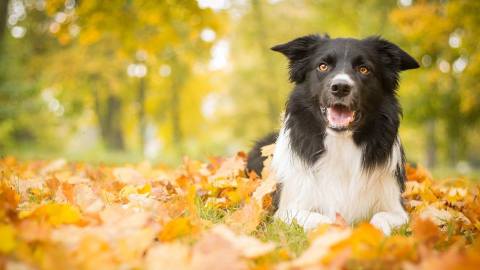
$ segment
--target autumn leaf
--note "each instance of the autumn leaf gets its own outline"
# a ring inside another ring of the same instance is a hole
[[[247,269],[246,258],[255,258],[266,254],[275,248],[274,244],[270,243],[263,243],[252,237],[241,235],[237,235],[232,231],[223,225],[219,225],[204,234],[203,238],[193,247],[192,266],[195,269],[222,269],[226,267],[230,269]]]
[[[414,235],[417,239],[419,241],[428,244],[426,245],[431,245],[440,240],[442,236],[441,232],[435,223],[433,223],[430,219],[426,219],[418,217],[414,219],[412,226],[412,231]]]
[[[346,239],[353,233],[349,230],[345,230],[333,229],[334,230],[329,230],[321,235],[316,237],[313,241],[310,246],[300,257],[285,265],[286,268],[297,267],[306,267],[315,265],[322,264],[322,260],[328,256],[331,249],[334,245],[339,243]]]
[[[159,240],[166,242],[171,241],[178,238],[194,234],[197,232],[197,228],[191,222],[188,218],[181,217],[172,220],[163,226],[161,231],[158,236]]]
[[[259,204],[255,200],[251,200],[239,209],[235,211],[230,215],[226,218],[225,223],[235,231],[238,232],[247,234],[253,232],[261,222],[264,214],[265,214],[263,210]]]
[[[190,262],[190,250],[187,245],[183,245],[179,243],[164,243],[160,244],[157,244],[151,247],[148,251],[145,261],[145,268],[150,270],[163,269],[174,269],[183,270],[192,269]]]
[[[16,233],[15,228],[14,228],[10,225],[1,225],[0,223],[0,240],[1,238],[0,245],[0,253],[8,253],[12,251],[15,248],[16,244]]]
[[[388,237],[368,223],[360,223],[354,226],[348,225],[345,219],[337,212],[334,224],[322,224],[307,235],[296,225],[282,224],[268,213],[271,205],[271,195],[277,184],[272,173],[265,178],[244,175],[245,155],[241,153],[229,158],[212,158],[206,163],[185,158],[183,164],[176,169],[145,164],[122,166],[99,166],[95,168],[73,163],[59,162],[36,162],[34,166],[27,166],[16,160],[0,160],[0,164],[10,164],[9,174],[4,174],[0,187],[0,252],[5,255],[7,265],[30,265],[43,269],[157,269],[161,268],[170,269],[342,269],[350,267],[361,269],[452,269],[460,262],[468,269],[476,269],[480,262],[480,246],[479,242],[480,218],[479,184],[463,179],[436,181],[422,169],[410,167],[403,199],[413,221],[396,230],[393,236]],[[59,263],[56,258],[68,258]]]
[[[33,218],[45,221],[51,225],[72,224],[76,223],[80,221],[81,217],[80,211],[74,206],[67,204],[48,203],[48,204],[43,205],[30,212],[20,212],[20,218]]]
[[[260,185],[254,192],[252,196],[252,197],[256,202],[258,204],[264,208],[267,208],[271,205],[265,204],[265,200],[266,196],[267,196],[275,191],[277,187],[277,182],[273,176],[271,176],[266,179],[262,181]]]

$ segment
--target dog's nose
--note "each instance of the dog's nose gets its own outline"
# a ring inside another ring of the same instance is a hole
[[[336,96],[338,97],[342,97],[347,96],[350,92],[352,87],[351,86],[348,82],[340,81],[336,81],[338,82],[334,82],[331,86],[331,93]]]

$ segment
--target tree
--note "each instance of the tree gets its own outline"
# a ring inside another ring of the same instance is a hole
[[[410,105],[407,109],[409,114],[416,115],[412,120],[425,123],[428,146],[427,153],[430,166],[434,166],[436,147],[435,141],[448,139],[446,147],[447,158],[451,166],[455,165],[457,161],[467,157],[468,131],[472,125],[477,125],[479,115],[478,82],[474,78],[479,75],[478,64],[480,57],[477,47],[478,27],[479,20],[477,15],[480,8],[479,2],[473,1],[450,1],[445,4],[434,1],[420,1],[411,6],[399,8],[391,13],[391,21],[399,28],[404,38],[404,44],[412,44],[410,49],[422,57],[423,68],[419,72],[419,76],[414,84],[410,85],[411,91],[407,97]],[[438,132],[439,123],[445,126],[445,132]]]
[[[151,80],[171,80],[170,102],[165,102],[161,106],[170,106],[170,123],[172,127],[172,141],[180,151],[183,138],[181,108],[183,86],[189,79],[190,69],[200,61],[208,60],[209,55],[205,53],[211,47],[211,43],[204,42],[199,38],[202,31],[208,27],[220,35],[223,27],[220,20],[223,15],[208,9],[200,9],[195,1],[185,1],[172,5],[168,2],[136,1],[116,0],[118,1],[79,1],[75,7],[66,7],[63,1],[49,1],[45,12],[52,18],[58,18],[59,14],[67,17],[57,24],[54,34],[63,46],[62,51],[56,54],[52,67],[75,59],[76,67],[67,69],[55,69],[54,76],[46,74],[52,82],[74,90],[78,93],[64,95],[66,102],[76,102],[80,100],[87,107],[94,107],[104,144],[113,149],[124,149],[125,120],[127,111],[136,111],[133,115],[137,115],[138,134],[134,135],[139,143],[139,148],[143,150],[146,124],[147,119],[156,119],[145,107],[145,101],[150,94]],[[174,69],[168,78],[160,78],[156,72],[160,65],[167,63]],[[133,74],[127,73],[134,78],[139,78],[138,82],[132,82],[138,86],[133,88],[125,70],[133,64]],[[127,102],[133,98],[137,102],[132,106]],[[77,29],[76,33],[72,36],[72,29]],[[140,75],[135,73],[140,66]],[[87,78],[83,82],[77,78]],[[132,95],[132,91],[138,92]]]
[[[0,2],[0,47],[3,43],[3,40],[5,35],[5,31],[7,23],[8,8],[9,4],[9,0],[5,0]]]

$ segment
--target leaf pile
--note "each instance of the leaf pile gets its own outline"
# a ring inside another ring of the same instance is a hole
[[[407,166],[408,180],[404,194],[405,206],[411,214],[411,223],[400,228],[391,236],[387,237],[367,223],[348,227],[340,216],[334,225],[323,225],[306,235],[298,225],[287,225],[267,215],[272,202],[271,193],[275,187],[275,181],[266,170],[262,173],[263,179],[253,174],[245,175],[245,153],[239,153],[231,158],[212,158],[206,163],[185,159],[182,165],[175,169],[143,163],[117,167],[67,162],[63,160],[22,162],[10,157],[0,160],[0,269],[274,269],[480,269],[480,220],[479,184],[463,179],[433,180],[424,169]]]

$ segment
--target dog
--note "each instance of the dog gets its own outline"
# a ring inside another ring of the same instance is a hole
[[[369,220],[371,224],[388,236],[393,229],[409,221],[401,197],[405,184],[405,157],[398,131],[402,110],[397,98],[399,72],[420,67],[415,59],[396,45],[378,36],[368,37],[364,39],[342,38],[330,38],[327,34],[304,36],[271,48],[287,57],[289,62],[289,79],[295,85],[287,103],[280,131],[269,135],[257,142],[247,157],[247,169],[260,175],[265,157],[261,156],[261,147],[275,143],[271,169],[278,181],[276,210],[274,215],[288,224],[295,220],[308,231],[324,223],[334,223],[339,213],[348,224]]]

